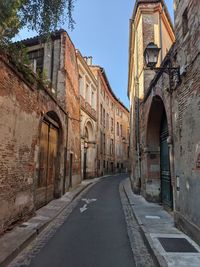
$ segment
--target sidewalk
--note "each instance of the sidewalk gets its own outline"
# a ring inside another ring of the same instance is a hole
[[[85,180],[75,188],[68,192],[60,198],[52,201],[45,206],[40,209],[36,211],[36,215],[27,221],[16,227],[10,232],[4,234],[0,239],[0,267],[4,267],[16,257],[38,234],[52,221],[77,197],[82,191],[92,184],[94,184],[99,181],[100,178],[97,178],[89,180]]]
[[[162,267],[168,266],[173,267],[200,267],[200,247],[192,240],[182,232],[175,227],[174,224],[173,217],[159,205],[157,204],[147,202],[143,197],[139,195],[135,195],[132,191],[130,181],[131,180],[127,179],[123,182],[124,189],[127,196],[131,205],[135,216],[139,225],[145,241],[149,248],[151,252],[156,257],[159,264]]]

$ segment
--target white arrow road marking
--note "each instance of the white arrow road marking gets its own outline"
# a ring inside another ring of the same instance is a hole
[[[82,213],[88,209],[87,206],[87,204],[83,204],[85,205],[81,208],[80,209],[81,214]]]
[[[96,199],[82,199],[82,201],[86,202],[88,204],[92,202],[94,202],[98,200]]]

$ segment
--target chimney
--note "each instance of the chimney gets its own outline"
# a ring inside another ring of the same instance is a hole
[[[92,56],[88,57],[87,58],[87,63],[88,65],[92,65],[92,58],[93,60]]]

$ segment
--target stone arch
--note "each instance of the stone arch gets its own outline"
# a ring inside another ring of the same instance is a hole
[[[82,156],[83,160],[82,172],[83,174],[83,179],[91,178],[95,176],[96,157],[96,152],[95,135],[95,131],[93,122],[89,119],[85,122],[83,131],[84,137],[84,147]]]
[[[39,146],[38,169],[38,173],[37,177],[36,186],[35,202],[36,208],[40,208],[41,206],[45,205],[50,201],[55,198],[59,196],[60,184],[59,180],[61,151],[63,140],[63,132],[61,120],[55,111],[48,111],[42,118],[40,123],[39,132]]]
[[[84,135],[85,137],[87,133],[88,142],[89,141],[94,141],[94,134],[95,136],[94,126],[91,120],[88,119],[85,123],[84,128]]]
[[[163,101],[160,96],[157,95],[153,97],[149,111],[148,116],[146,132],[146,145],[145,149],[146,159],[146,194],[149,199],[153,201],[161,202],[172,208],[172,195],[171,176],[170,169],[169,150],[168,146],[167,139],[169,135],[169,128],[166,110]]]

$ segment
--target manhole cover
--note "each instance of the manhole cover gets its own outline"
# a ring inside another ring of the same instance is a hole
[[[162,246],[165,250],[167,252],[172,252],[193,253],[197,253],[200,251],[197,251],[195,247],[191,244],[189,243],[187,239],[183,238],[160,238],[162,237],[158,238]]]

